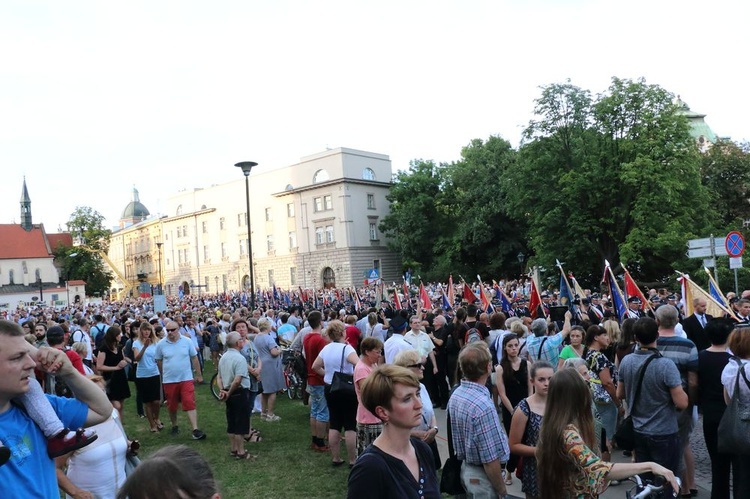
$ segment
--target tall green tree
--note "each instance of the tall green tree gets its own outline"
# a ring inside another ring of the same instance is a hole
[[[389,248],[399,254],[405,265],[413,266],[419,270],[432,268],[434,264],[433,246],[440,235],[440,231],[436,229],[441,217],[440,202],[443,167],[436,165],[433,161],[413,160],[410,164],[410,170],[400,171],[394,176],[393,184],[387,198],[390,203],[390,213],[380,222],[379,229],[389,240]]]
[[[713,145],[701,156],[701,172],[702,182],[709,192],[711,203],[715,208],[722,229],[734,230],[741,225],[741,221],[750,218],[750,144],[746,143],[738,144],[734,142],[722,140]]]
[[[567,83],[544,87],[535,107],[536,119],[529,123],[519,155],[517,167],[508,171],[503,182],[512,213],[528,222],[530,241],[536,263],[551,267],[558,258],[582,280],[592,283],[600,278],[605,258],[614,264],[624,260],[635,277],[655,281],[667,275],[672,267],[684,261],[685,243],[693,234],[703,231],[711,215],[707,192],[700,182],[698,150],[690,136],[686,118],[678,113],[671,94],[659,86],[646,84],[644,80],[613,79],[607,91],[594,97],[588,91]]]
[[[500,187],[500,182],[506,171],[515,167],[516,154],[509,142],[499,137],[493,136],[486,140],[475,139],[462,149],[461,160],[447,166],[445,174],[444,194],[441,198],[445,206],[444,210],[451,223],[441,229],[446,237],[441,240],[442,246],[437,247],[437,269],[443,277],[452,272],[462,272],[468,280],[478,273],[488,280],[513,273],[518,270],[517,253],[526,248],[526,228],[524,224],[509,214],[504,193]]]
[[[61,269],[61,277],[65,280],[85,280],[87,294],[102,296],[108,292],[113,276],[98,252],[107,252],[111,230],[104,228],[104,217],[91,207],[77,207],[71,215],[66,225],[76,243],[80,243],[80,246],[68,247],[59,246],[52,250],[56,261]]]

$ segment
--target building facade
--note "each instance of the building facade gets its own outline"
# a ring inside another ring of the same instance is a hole
[[[337,148],[303,158],[299,163],[270,171],[252,171],[249,179],[251,234],[248,238],[245,179],[237,167],[237,179],[227,183],[180,192],[168,198],[166,216],[151,218],[113,233],[110,243],[109,258],[132,286],[139,280],[153,287],[163,281],[165,294],[210,293],[244,290],[250,288],[249,239],[252,243],[255,287],[263,290],[274,285],[285,289],[360,286],[374,268],[385,280],[397,280],[401,273],[400,262],[396,254],[388,250],[386,242],[379,232],[378,223],[388,214],[389,204],[386,198],[391,185],[391,162],[385,155],[344,148]]]

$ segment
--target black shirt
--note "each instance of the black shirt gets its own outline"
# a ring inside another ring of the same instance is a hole
[[[441,496],[432,452],[428,445],[419,439],[411,438],[410,441],[415,450],[420,469],[420,478],[418,483],[403,461],[387,454],[374,445],[370,445],[357,460],[349,476],[347,498],[354,499],[363,499],[370,498],[375,499],[388,498],[439,499]]]
[[[726,407],[723,394],[723,386],[721,380],[722,372],[732,356],[726,352],[715,352],[704,350],[699,352],[699,365],[698,369],[699,383],[699,404],[705,417],[706,416],[711,416],[720,418]]]

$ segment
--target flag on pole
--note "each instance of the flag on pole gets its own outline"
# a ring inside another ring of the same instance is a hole
[[[442,291],[442,306],[443,310],[448,310],[452,308],[452,306],[444,290],[440,290]]]
[[[398,288],[394,286],[393,295],[394,293],[394,309],[398,310],[402,310],[401,301],[398,292]]]
[[[500,287],[496,281],[493,281],[493,287],[496,291],[496,295],[501,303],[501,307],[503,312],[507,314],[512,308],[511,303],[508,298]]]
[[[491,301],[487,295],[485,291],[484,286],[478,275],[479,285],[479,289],[480,299],[482,306],[484,312],[489,313],[493,313],[494,309],[492,306]]]
[[[635,281],[632,277],[627,269],[624,264],[620,264],[623,267],[624,273],[625,291],[626,299],[633,297],[638,297],[641,301],[641,309],[644,310],[647,308],[651,309],[651,305],[642,292]]]
[[[357,311],[359,311],[363,309],[362,304],[358,293],[356,289],[355,290],[351,290],[354,296],[355,306]]]
[[[560,305],[568,307],[574,317],[578,317],[577,308],[574,303],[574,298],[572,290],[562,266],[562,263],[556,260],[556,264],[560,271],[561,275],[560,277],[559,292]]]
[[[684,313],[686,317],[694,313],[693,304],[693,299],[697,298],[701,298],[705,299],[707,304],[706,313],[718,317],[722,317],[726,314],[738,321],[738,316],[728,307],[723,305],[710,294],[698,286],[695,282],[691,280],[688,274],[683,274],[678,271],[681,277],[677,279],[681,284],[683,292],[684,306],[685,308]]]
[[[602,280],[608,287],[613,305],[619,319],[622,320],[628,316],[624,297],[619,287],[611,270],[609,262],[605,259],[605,266],[604,275]]]
[[[532,319],[541,318],[546,318],[546,315],[544,311],[537,281],[536,272],[536,267],[531,276],[531,288],[530,307],[529,307]]]
[[[428,293],[425,288],[422,282],[420,280],[419,294],[420,300],[423,308],[428,310],[432,310],[432,305],[431,300]]]
[[[473,304],[474,302],[479,300],[479,299],[476,295],[471,289],[468,284],[464,281],[463,284],[463,298],[466,299],[469,304]]]
[[[730,308],[729,304],[726,299],[726,297],[721,290],[711,274],[708,268],[704,267],[704,269],[707,274],[709,278],[709,292],[712,297],[723,306],[726,308]]]
[[[455,290],[452,278],[452,275],[449,275],[448,288],[447,298],[450,304],[451,309],[455,305],[456,301],[455,296]]]
[[[577,281],[572,273],[573,272],[568,272],[568,275],[569,281],[572,285],[574,294],[578,295],[581,299],[586,297],[585,293]]]

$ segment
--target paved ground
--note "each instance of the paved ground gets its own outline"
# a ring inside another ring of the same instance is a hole
[[[698,422],[691,437],[691,446],[695,455],[696,471],[696,484],[699,491],[698,499],[710,498],[711,482],[710,460],[704,443],[701,417]],[[441,458],[444,462],[448,455],[448,450],[445,427],[446,423],[446,411],[436,409],[436,415],[440,429],[438,437],[438,442]],[[620,499],[626,497],[626,492],[634,484],[626,481],[620,485],[610,487],[601,497],[605,499]],[[514,477],[513,485],[507,488],[512,497],[523,498],[520,481]],[[614,462],[628,462],[629,458],[624,457],[621,451],[615,451],[613,456]]]

